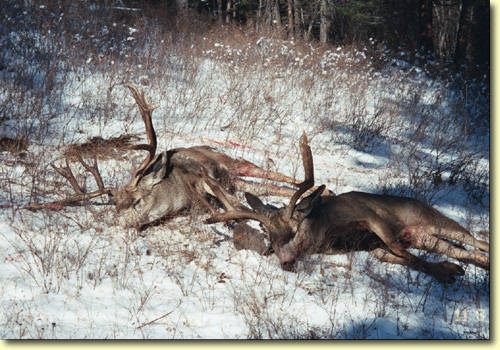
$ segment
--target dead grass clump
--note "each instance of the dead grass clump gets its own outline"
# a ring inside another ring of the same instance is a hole
[[[28,144],[27,140],[23,137],[17,138],[1,137],[0,140],[0,152],[5,152],[3,151],[14,153],[19,153],[27,150]]]
[[[130,150],[135,141],[139,140],[139,136],[132,134],[124,134],[117,137],[107,139],[97,136],[93,137],[84,143],[80,144],[73,144],[67,147],[63,154],[66,157],[72,160],[76,160],[75,155],[77,154],[85,158],[91,158],[96,157],[100,160],[104,160],[117,158],[127,151]]]

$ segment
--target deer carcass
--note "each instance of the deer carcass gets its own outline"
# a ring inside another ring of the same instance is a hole
[[[333,196],[323,196],[324,184],[297,203],[301,196],[314,185],[313,160],[311,151],[304,133],[300,141],[300,145],[305,173],[305,179],[286,207],[280,209],[264,205],[255,195],[246,192],[246,199],[252,210],[245,207],[228,197],[222,200],[226,208],[225,212],[215,214],[205,222],[209,223],[222,222],[234,219],[249,219],[258,221],[267,233],[270,243],[270,251],[275,253],[284,269],[293,269],[295,260],[305,254],[338,252],[339,250],[354,249],[369,250],[374,256],[383,261],[405,265],[432,275],[441,281],[450,281],[456,276],[464,274],[464,270],[457,264],[449,262],[430,263],[408,252],[407,248],[415,248],[435,253],[443,254],[466,263],[471,263],[484,268],[489,269],[489,257],[481,252],[489,253],[489,244],[475,238],[463,227],[430,206],[411,198],[356,192],[351,192]],[[256,234],[250,229],[253,238],[239,241],[251,242],[249,247],[261,252],[266,252]],[[226,196],[225,190],[216,182],[208,180],[207,182],[221,199]],[[453,241],[480,249],[478,250],[467,250],[451,242]],[[239,227],[239,237],[243,236]]]
[[[133,145],[130,149],[147,151],[147,156],[135,171],[129,183],[120,188],[105,188],[95,157],[91,166],[79,155],[75,155],[84,168],[93,175],[98,186],[98,190],[86,194],[72,173],[67,157],[65,166],[52,166],[61,175],[67,179],[76,193],[74,197],[47,204],[26,206],[30,209],[47,208],[55,208],[108,194],[116,206],[119,222],[122,226],[139,228],[161,218],[176,215],[198,203],[206,209],[213,212],[215,208],[210,187],[206,185],[205,179],[210,178],[232,195],[237,191],[248,191],[271,194],[279,196],[290,196],[295,192],[290,188],[247,181],[241,177],[262,178],[294,185],[293,179],[280,173],[265,170],[246,160],[234,159],[207,146],[198,146],[187,148],[177,148],[165,151],[156,155],[157,141],[152,121],[152,112],[156,107],[149,104],[143,92],[139,92],[133,85],[128,86],[139,108],[145,126],[148,144]]]

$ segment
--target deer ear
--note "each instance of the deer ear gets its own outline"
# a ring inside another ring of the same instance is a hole
[[[265,213],[268,211],[265,205],[259,198],[252,194],[247,192],[245,192],[245,197],[248,203],[254,211],[261,214]]]
[[[325,189],[325,185],[322,185],[313,192],[308,196],[301,200],[296,206],[294,212],[298,213],[303,218],[307,217],[314,209],[316,207],[321,203],[321,195]]]

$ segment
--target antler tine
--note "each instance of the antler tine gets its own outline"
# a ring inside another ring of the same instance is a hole
[[[234,211],[232,210],[224,213],[216,214],[205,220],[205,224],[211,224],[219,222],[223,222],[231,220],[242,219],[246,219],[255,220],[260,222],[266,227],[270,227],[270,224],[266,218],[256,213],[249,211],[248,212],[244,211]]]
[[[65,159],[65,166],[58,167],[53,163],[50,164],[53,169],[62,176],[67,179],[74,190],[76,194],[72,197],[62,200],[44,204],[37,204],[25,206],[26,209],[33,209],[33,210],[46,208],[51,209],[58,209],[64,206],[87,200],[107,194],[111,192],[111,188],[105,188],[97,166],[97,159],[94,157],[94,164],[91,166],[87,164],[79,154],[75,154],[77,158],[87,171],[89,171],[94,177],[99,188],[98,190],[88,193],[86,193],[78,183],[72,171],[67,156]]]
[[[233,197],[217,182],[208,176],[204,175],[205,182],[211,189],[216,196],[228,210],[227,212],[212,215],[209,219],[205,220],[205,223],[210,224],[218,222],[223,222],[236,219],[252,219],[261,222],[265,227],[270,227],[270,223],[267,217],[254,212],[242,205],[234,203],[233,200],[228,198]]]
[[[66,157],[65,160],[66,166],[64,167],[58,167],[52,163],[50,164],[55,171],[68,180],[68,181],[78,196],[79,195],[84,195],[85,193],[78,183],[69,165],[68,159]]]
[[[304,181],[296,186],[300,187],[299,188],[292,197],[287,207],[286,206],[285,218],[291,219],[295,208],[296,203],[301,196],[308,190],[314,186],[314,173],[313,158],[311,149],[308,143],[307,137],[305,131],[304,131],[299,141],[299,145],[301,153],[302,159],[305,175]]]
[[[149,152],[147,156],[135,172],[135,177],[143,170],[144,170],[154,157],[156,152],[157,144],[157,140],[155,131],[152,122],[152,113],[157,106],[150,105],[143,91],[139,91],[134,85],[128,84],[127,86],[130,90],[138,106],[143,120],[145,125],[146,133],[148,141],[148,144],[142,144],[133,146],[132,149],[139,150],[145,150]]]
[[[83,159],[80,154],[77,153],[76,155],[79,161],[86,170],[92,174],[100,191],[106,191],[103,181],[98,168],[97,162],[97,158],[94,154],[93,162],[92,166],[88,165]]]

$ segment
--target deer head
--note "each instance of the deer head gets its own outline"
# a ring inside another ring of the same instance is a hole
[[[324,185],[318,187],[309,195],[298,202],[304,193],[313,187],[314,183],[313,158],[305,133],[304,132],[299,142],[302,158],[305,176],[304,182],[297,184],[298,189],[293,195],[286,207],[278,208],[266,205],[256,196],[249,193],[245,193],[246,199],[252,210],[231,201],[227,199],[224,192],[217,183],[210,180],[206,182],[228,210],[223,213],[215,214],[205,222],[212,223],[226,221],[236,219],[249,219],[258,221],[267,233],[271,244],[272,249],[278,257],[282,265],[285,269],[289,269],[299,254],[302,247],[295,247],[293,243],[294,239],[298,232],[307,231],[301,226],[307,223],[306,218],[314,214],[315,209],[321,204],[321,196],[325,188]]]
[[[151,105],[143,92],[139,92],[135,86],[129,84],[127,86],[131,92],[139,109],[145,126],[148,143],[130,146],[129,149],[147,151],[147,155],[138,168],[134,171],[130,181],[124,186],[117,188],[111,188],[105,187],[97,165],[96,156],[91,166],[78,154],[74,154],[83,167],[93,175],[98,186],[98,190],[87,194],[79,185],[72,171],[67,158],[64,166],[58,166],[51,164],[54,169],[70,183],[76,194],[72,197],[49,205],[61,206],[86,200],[107,194],[111,197],[118,213],[120,223],[124,226],[130,226],[134,223],[145,222],[150,222],[158,218],[166,210],[165,206],[155,206],[155,202],[162,202],[154,195],[162,193],[154,189],[155,185],[161,183],[168,168],[166,152],[155,156],[157,145],[156,134],[152,122],[152,113],[156,107]]]
[[[169,158],[172,152],[162,152],[156,156],[157,140],[152,121],[152,112],[157,108],[149,103],[144,93],[139,91],[135,86],[128,84],[127,86],[131,92],[139,109],[146,131],[147,143],[130,146],[129,149],[146,151],[147,155],[137,169],[132,172],[131,180],[124,186],[117,188],[105,187],[97,165],[96,156],[91,166],[78,154],[73,154],[86,170],[92,174],[98,186],[98,190],[88,193],[79,185],[72,171],[67,157],[64,166],[50,165],[69,182],[76,195],[67,199],[44,205],[30,205],[27,209],[55,208],[83,201],[104,195],[110,195],[118,213],[119,221],[122,226],[134,226],[139,227],[143,224],[151,222],[170,212],[176,212],[186,207],[190,203],[186,195],[175,195],[171,189],[177,187],[179,192],[183,190],[182,184],[176,176],[168,176],[171,169],[169,165]],[[170,196],[166,197],[170,191]],[[166,178],[170,179],[165,182]]]
[[[266,218],[265,220],[257,220],[263,225],[265,230],[268,234],[272,249],[279,259],[284,268],[289,269],[295,260],[301,252],[303,247],[294,246],[294,238],[302,231],[307,229],[301,226],[307,223],[306,218],[310,217],[321,204],[322,198],[321,196],[326,186],[322,185],[310,194],[302,199],[298,204],[294,205],[292,213],[290,217],[288,207],[278,208],[266,205],[257,197],[249,193],[245,193],[245,197],[247,202],[253,210],[253,211]]]
[[[169,160],[170,152],[162,152],[156,156],[157,139],[152,120],[152,112],[157,108],[149,103],[144,93],[129,83],[128,87],[138,106],[145,128],[148,144],[133,145],[130,149],[147,151],[147,155],[137,169],[133,173],[130,181],[120,188],[112,189],[110,193],[119,215],[119,221],[122,226],[135,226],[139,228],[142,224],[154,221],[169,213],[178,211],[188,206],[188,200],[185,195],[175,196],[171,189],[177,187],[182,191],[181,184],[176,182],[172,184],[173,176],[165,184],[165,179],[169,178]]]

